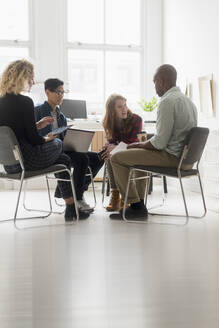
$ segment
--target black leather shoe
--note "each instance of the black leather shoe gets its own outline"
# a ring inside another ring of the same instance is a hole
[[[147,220],[148,216],[148,212],[146,207],[145,206],[139,209],[133,209],[130,205],[130,207],[126,209],[125,214],[126,219],[131,220],[136,220],[141,221]],[[122,209],[119,213],[115,213],[110,215],[110,219],[115,220],[122,220]]]
[[[130,206],[127,210],[126,208],[125,216],[127,219],[132,220],[147,220],[148,216],[148,211],[146,207],[144,205],[142,208],[138,209],[134,209]],[[122,211],[120,211],[121,217],[122,215]]]
[[[66,205],[65,214],[65,220],[66,222],[70,222],[74,220],[76,220],[76,214],[75,205],[73,204],[69,205]],[[79,214],[79,220],[87,219],[89,217],[90,213],[86,212],[85,212],[78,210]]]
[[[109,218],[113,220],[122,220],[122,215],[119,213],[113,213],[109,215]]]

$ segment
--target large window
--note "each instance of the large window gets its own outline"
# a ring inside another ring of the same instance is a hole
[[[2,3],[0,13],[0,73],[10,61],[20,58],[27,57],[29,54],[29,46],[30,48],[29,39],[29,2],[31,1],[25,0],[9,0],[5,1],[1,1]]]
[[[116,92],[126,96],[131,107],[135,107],[140,98],[142,85],[141,80],[141,67],[143,52],[141,29],[141,0],[68,0],[67,15],[67,42],[68,64],[67,73],[68,87],[70,90],[70,97],[77,99],[87,99],[88,109],[91,112],[101,113],[103,111],[106,98],[112,93]]]

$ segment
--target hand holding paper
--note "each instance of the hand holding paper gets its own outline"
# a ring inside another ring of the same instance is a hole
[[[105,146],[104,147],[100,153],[99,151],[99,155],[102,159],[107,160],[114,154],[119,151],[124,150],[127,148],[127,144],[123,142],[121,142],[117,145],[113,144],[109,144]]]
[[[119,151],[127,149],[127,144],[123,142],[120,142],[110,153],[110,155],[112,155],[118,152]]]

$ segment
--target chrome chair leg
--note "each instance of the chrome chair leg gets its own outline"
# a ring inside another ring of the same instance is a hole
[[[23,179],[24,179],[23,175],[24,175],[22,172],[22,176],[21,178],[19,190],[18,195],[16,206],[15,210],[14,219],[14,224],[15,228],[17,228],[16,223],[17,214],[19,205],[20,198],[23,184]]]
[[[197,176],[199,181],[201,193],[202,200],[204,209],[204,213],[201,215],[197,216],[193,215],[189,215],[186,199],[181,176],[179,175],[178,177],[180,184],[183,201],[186,215],[171,214],[159,213],[149,213],[152,215],[156,215],[168,217],[178,217],[185,218],[185,222],[183,224],[169,223],[161,223],[164,224],[168,224],[182,226],[187,225],[187,222],[188,224],[190,218],[197,219],[203,219],[207,212],[207,210],[204,195],[201,181],[199,173],[199,170]]]
[[[65,207],[65,203],[63,202],[64,203],[59,203],[57,199],[58,198],[55,198],[55,202],[57,206],[61,207]],[[62,214],[64,212],[63,210]]]
[[[59,179],[52,177],[47,176],[49,175],[45,175],[46,179],[48,195],[49,201],[50,211],[46,211],[32,210],[33,211],[44,212],[48,213],[44,216],[40,216],[24,218],[17,218],[17,212],[21,194],[23,182],[23,177],[22,177],[19,191],[17,203],[14,218],[14,223],[15,227],[19,230],[24,230],[20,228],[19,228],[16,223],[17,220],[39,219],[44,219],[51,215],[52,213],[56,213],[52,211],[52,205],[50,193],[49,182],[48,180],[56,180],[67,181],[71,183],[71,185],[74,201],[75,205],[76,217],[76,223],[78,223],[79,219],[79,213],[75,190],[73,182],[73,177],[71,172],[69,169],[65,169],[65,171],[67,171],[69,173],[70,179]],[[71,223],[75,224],[75,220]]]
[[[102,189],[102,205],[104,202],[105,197],[105,193],[106,179],[106,171],[107,173],[106,168],[106,164],[104,164],[104,172],[103,176]]]
[[[95,189],[93,177],[93,174],[91,169],[88,165],[89,172],[91,173],[89,173],[91,177],[92,190],[93,192],[94,204],[93,208],[95,208],[97,203]]]
[[[206,215],[207,211],[207,209],[204,195],[203,188],[199,172],[198,173],[198,178],[201,192],[202,200],[204,209],[204,213],[202,217],[204,217]]]
[[[79,219],[79,214],[78,205],[75,189],[73,181],[73,172],[74,168],[72,171],[68,169],[65,170],[69,173],[70,178],[68,179],[55,178],[50,176],[47,176],[48,180],[53,180],[66,181],[71,183],[71,185],[73,196],[75,206],[76,214],[76,220],[78,223]]]
[[[23,185],[23,180],[24,182],[23,176],[23,172],[22,174],[22,178],[21,178],[19,190],[17,200],[15,211],[14,217],[13,219],[5,220],[6,221],[12,220],[14,221],[14,225],[16,229],[20,230],[20,229],[17,225],[17,220],[21,220],[38,219],[44,219],[51,215],[52,211],[51,210],[51,199],[49,196],[50,210],[51,211],[47,211],[47,214],[43,216],[28,217],[24,218],[17,218],[17,214],[19,206],[20,199]],[[5,221],[0,221],[3,222]]]
[[[50,191],[50,189],[47,176],[46,175],[47,192],[48,193],[49,205],[50,209],[48,210],[43,210],[39,209],[29,208],[26,206],[26,193],[27,185],[28,181],[25,181],[24,188],[24,189],[23,206],[25,210],[29,211],[46,213],[55,214],[62,214],[65,212],[63,211],[53,211],[52,206]],[[64,205],[59,205],[62,206]],[[46,215],[45,218],[47,217]],[[56,203],[56,200],[55,201]]]
[[[178,177],[180,184],[183,201],[186,215],[170,214],[157,213],[153,213],[149,212],[150,215],[155,216],[155,215],[173,217],[178,217],[185,218],[185,222],[183,223],[158,222],[150,222],[152,223],[156,223],[164,225],[170,225],[183,226],[187,224],[190,218],[200,219],[204,217],[207,211],[205,201],[202,185],[200,176],[198,170],[198,174],[197,174],[199,181],[201,193],[203,204],[204,210],[204,214],[200,216],[194,216],[189,215],[188,209],[185,197],[185,194],[182,181],[181,175],[179,173]],[[124,207],[122,213],[122,217],[125,222],[130,223],[148,223],[147,221],[137,220],[128,220],[125,216],[126,207],[128,196],[130,186],[130,182],[136,180],[149,178],[151,176],[144,177],[140,177],[136,178],[132,176],[135,170],[145,172],[144,170],[133,168],[131,168],[129,173],[124,202]],[[146,200],[145,204],[147,204],[147,193],[146,196]],[[147,192],[148,194],[148,190],[149,186],[147,186]]]
[[[92,171],[90,167],[88,165],[89,173],[88,175],[92,176],[91,177],[91,182],[93,195],[94,201],[93,210],[96,206],[97,202],[96,196],[94,183]],[[57,206],[62,207],[66,205],[64,204],[59,203],[57,199],[55,197],[55,202]],[[64,211],[60,212],[54,212],[52,213],[62,214]]]
[[[125,196],[123,209],[122,213],[122,217],[125,222],[130,223],[141,223],[145,224],[149,223],[147,221],[137,220],[130,220],[125,217],[126,206],[127,202],[130,185],[131,180],[132,181],[150,179],[150,175],[140,177],[134,178],[136,177],[132,177],[137,169],[131,168],[129,173]],[[147,189],[147,193],[148,195],[149,187],[149,180],[146,189]],[[142,170],[141,170],[137,170],[139,171],[146,172]]]
[[[162,199],[161,203],[156,204],[152,206],[148,207],[148,210],[155,209],[163,206],[165,202],[166,198],[166,192],[164,187],[162,190]],[[165,176],[161,176],[161,178],[165,178],[163,177],[167,178]],[[147,200],[146,198],[145,205],[147,204]],[[149,191],[148,190],[148,194],[145,196],[149,195]],[[150,184],[149,186],[149,190],[150,190]]]

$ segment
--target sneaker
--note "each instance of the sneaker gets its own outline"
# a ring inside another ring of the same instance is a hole
[[[76,219],[76,214],[75,205],[73,204],[69,205],[66,205],[65,213],[64,217],[66,222],[70,222]],[[87,219],[88,218],[90,214],[88,212],[84,212],[79,209],[79,220]]]
[[[85,211],[90,213],[94,211],[94,208],[90,207],[91,206],[87,203],[86,202],[83,196],[82,200],[78,200],[77,203],[78,203],[78,207],[81,211]]]

